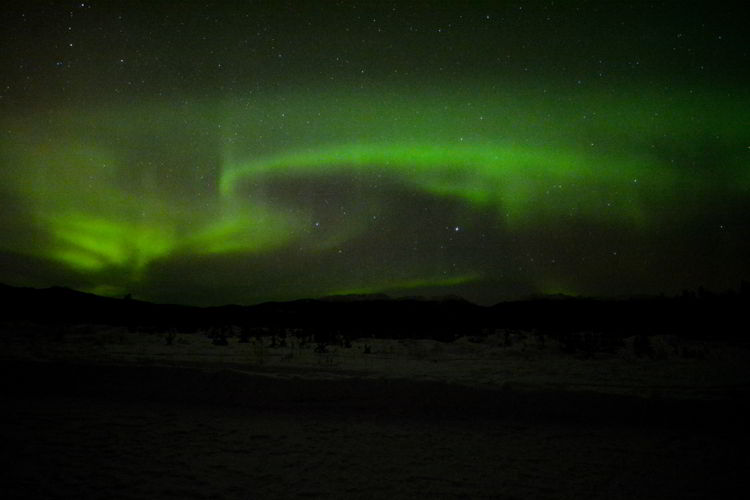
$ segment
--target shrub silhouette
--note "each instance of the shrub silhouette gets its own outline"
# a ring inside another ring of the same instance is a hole
[[[170,329],[167,333],[165,337],[165,341],[166,345],[170,346],[173,345],[174,341],[176,337],[176,333],[174,329]]]
[[[250,343],[251,333],[249,328],[245,326],[244,325],[241,329],[238,343]]]

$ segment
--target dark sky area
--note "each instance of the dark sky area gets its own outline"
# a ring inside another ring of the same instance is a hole
[[[713,3],[673,2],[51,2],[33,1],[4,6],[0,28],[0,282],[24,286],[65,286],[101,294],[192,304],[250,303],[350,293],[387,293],[395,296],[456,294],[484,304],[536,294],[605,295],[676,293],[685,288],[729,289],[750,277],[750,39],[743,10]]]

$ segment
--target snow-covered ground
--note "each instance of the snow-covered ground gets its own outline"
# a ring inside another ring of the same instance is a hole
[[[515,333],[508,347],[504,335],[498,333],[481,339],[460,338],[448,343],[426,340],[357,339],[350,347],[328,346],[325,353],[316,352],[314,343],[301,344],[297,338],[289,337],[284,347],[271,347],[271,337],[241,343],[237,337],[230,337],[227,345],[215,345],[204,333],[177,334],[169,346],[163,333],[131,333],[123,328],[82,326],[66,332],[63,340],[50,340],[49,334],[36,336],[20,329],[15,336],[4,335],[3,356],[10,359],[69,360],[103,363],[197,367],[209,369],[228,369],[280,378],[303,376],[309,379],[338,379],[347,378],[382,379],[386,378],[446,382],[465,386],[522,390],[561,390],[588,391],[649,397],[686,398],[719,398],[724,392],[750,389],[750,345],[685,340],[666,336],[651,337],[650,342],[655,356],[635,356],[630,338],[616,352],[585,357],[565,353],[555,340],[547,339],[543,346],[532,336]]]
[[[3,407],[4,424],[0,429],[3,498],[234,499],[262,498],[266,499],[325,498],[344,499],[532,499],[740,498],[733,489],[746,482],[746,469],[742,464],[747,439],[733,428],[705,429],[661,428],[485,419],[386,418],[368,413],[262,412],[173,405],[154,402],[115,401],[83,398],[50,397],[43,399],[25,398]]]
[[[13,325],[0,335],[0,385],[3,408],[0,430],[0,480],[4,498],[344,498],[599,498],[731,498],[746,481],[748,437],[744,429],[749,406],[726,403],[747,396],[749,357],[747,348],[730,344],[680,343],[666,337],[653,359],[635,357],[627,344],[618,352],[585,359],[564,353],[553,341],[542,347],[519,338],[506,348],[504,336],[492,336],[477,343],[466,337],[451,343],[364,339],[317,354],[313,344],[270,348],[271,339],[245,344],[231,337],[227,346],[217,346],[202,334],[178,334],[168,346],[164,334],[133,334],[121,329],[89,326],[69,329],[62,340],[33,326]],[[645,418],[663,410],[665,418]]]

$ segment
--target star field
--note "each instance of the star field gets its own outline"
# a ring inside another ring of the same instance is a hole
[[[458,5],[411,2],[272,3],[248,6],[218,1],[178,8],[166,1],[138,7],[99,2],[34,2],[9,8],[3,18],[0,93],[0,282],[28,286],[63,285],[98,293],[193,304],[247,303],[345,293],[456,294],[484,304],[539,293],[606,295],[679,292],[683,287],[733,288],[748,275],[750,187],[748,41],[738,13],[697,4],[575,5],[480,2]]]

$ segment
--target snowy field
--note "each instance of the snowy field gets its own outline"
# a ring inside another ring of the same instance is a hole
[[[284,347],[272,347],[272,338],[253,339],[242,344],[236,336],[228,338],[228,345],[214,345],[204,333],[176,334],[169,346],[163,333],[129,333],[126,329],[88,325],[69,329],[62,340],[52,338],[52,333],[16,326],[2,335],[2,356],[7,359],[22,359],[44,361],[78,361],[120,365],[197,367],[207,369],[228,369],[271,377],[290,378],[301,376],[318,379],[404,379],[420,381],[437,381],[473,387],[530,390],[562,390],[587,391],[648,397],[687,398],[713,398],[737,391],[744,392],[750,388],[750,343],[742,345],[681,339],[670,336],[650,337],[652,356],[635,356],[632,337],[614,352],[584,356],[566,353],[554,339],[547,339],[543,345],[531,335],[518,332],[511,334],[509,346],[503,334],[495,334],[479,339],[463,337],[448,343],[426,340],[357,339],[352,342],[351,347],[327,346],[326,352],[316,352],[314,342],[303,343],[290,335]]]
[[[748,349],[734,345],[656,339],[654,357],[636,357],[626,343],[620,351],[586,358],[565,353],[549,340],[542,349],[531,339],[517,338],[507,347],[501,335],[474,342],[464,337],[452,343],[364,339],[319,354],[312,344],[271,348],[271,339],[218,346],[201,334],[178,334],[168,346],[164,334],[132,334],[119,328],[83,327],[67,332],[64,339],[51,339],[47,332],[17,324],[2,335],[2,389],[5,397],[0,439],[3,498],[649,498],[742,498],[732,488],[744,484],[747,467]]]
[[[741,498],[731,488],[747,481],[741,460],[747,450],[737,441],[747,441],[732,428],[688,430],[684,428],[615,426],[604,423],[580,424],[481,418],[447,419],[384,416],[367,413],[293,411],[270,412],[174,405],[153,402],[51,397],[17,400],[3,410],[6,421],[1,430],[5,498],[218,498],[341,498],[449,498],[453,499],[512,498],[630,499],[635,498]]]

